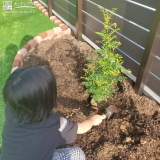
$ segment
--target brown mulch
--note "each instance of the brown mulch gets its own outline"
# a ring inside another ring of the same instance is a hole
[[[134,84],[131,80],[127,79],[122,82],[118,82],[115,87],[116,91],[114,94],[113,98],[99,104],[99,109],[98,113],[102,114],[105,113],[105,108],[110,105],[114,105],[119,109],[118,113],[114,114],[110,120],[105,120],[98,126],[93,127],[90,131],[82,135],[78,135],[74,144],[82,148],[86,155],[86,160],[160,160],[160,106],[155,101],[150,99],[145,96],[136,95],[133,89]],[[37,65],[46,65],[51,67],[56,76],[58,89],[58,98],[57,102],[58,106],[58,113],[73,121],[80,122],[84,120],[88,117],[97,113],[89,104],[90,97],[86,92],[84,86],[81,84],[82,80],[81,78],[84,74],[83,68],[87,62],[86,57],[90,55],[97,56],[97,55],[87,43],[78,41],[73,37],[64,36],[64,37],[57,39],[45,41],[39,44],[38,48],[25,59],[23,67]]]

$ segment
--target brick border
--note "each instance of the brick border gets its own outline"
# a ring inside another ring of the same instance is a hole
[[[58,27],[56,27],[50,30],[48,30],[39,34],[39,35],[28,41],[17,53],[12,63],[12,68],[11,73],[13,73],[16,69],[21,67],[23,64],[24,59],[36,48],[38,47],[38,44],[42,42],[42,41],[54,39],[59,38],[64,35],[71,35],[71,29],[65,24],[55,16],[51,16],[50,19],[51,21],[55,23]],[[48,18],[48,13],[46,8],[40,3],[38,1],[34,1],[35,6],[41,10],[43,14],[45,14]]]

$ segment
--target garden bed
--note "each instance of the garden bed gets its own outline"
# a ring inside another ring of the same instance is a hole
[[[116,91],[114,95],[113,99],[109,99],[105,102],[99,104],[99,110],[97,111],[91,107],[89,102],[90,98],[88,92],[87,94],[84,87],[81,83],[83,79],[79,78],[85,75],[83,69],[87,63],[86,57],[90,55],[97,56],[93,49],[86,43],[77,41],[74,37],[69,36],[65,36],[58,39],[44,41],[39,44],[37,49],[34,50],[24,61],[23,67],[37,65],[43,65],[51,67],[57,79],[58,93],[58,97],[57,102],[58,108],[56,112],[65,117],[73,121],[79,122],[96,113],[103,114],[105,113],[105,108],[111,104],[116,106],[119,110],[119,112],[113,115],[110,120],[105,119],[99,126],[96,126],[86,133],[82,135],[78,135],[75,143],[70,145],[75,145],[81,147],[85,152],[87,160],[132,160],[136,159],[143,160],[156,160],[160,159],[160,109],[158,104],[154,101],[144,96],[136,95],[133,89],[133,83],[131,80],[127,79],[122,82],[118,82],[115,87]]]

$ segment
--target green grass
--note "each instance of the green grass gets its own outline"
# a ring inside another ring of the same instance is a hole
[[[2,130],[4,122],[4,111],[5,105],[3,101],[2,94],[2,90],[4,86],[5,82],[11,71],[11,66],[14,58],[18,50],[31,39],[36,36],[40,33],[53,28],[57,26],[52,22],[49,19],[49,18],[44,15],[41,11],[36,8],[30,9],[32,8],[26,8],[16,9],[14,5],[16,1],[19,5],[22,2],[29,2],[29,0],[13,0],[12,2],[13,6],[13,10],[8,12],[11,12],[9,13],[5,13],[7,12],[3,10],[3,1],[0,2],[1,17],[0,18],[0,135],[2,134]],[[10,13],[13,11],[20,12],[20,11],[24,12],[25,11],[32,11],[36,13]],[[0,136],[0,147],[2,143],[2,136]]]

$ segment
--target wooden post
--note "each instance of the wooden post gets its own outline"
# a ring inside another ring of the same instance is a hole
[[[137,78],[134,89],[136,93],[141,94],[142,94],[144,86],[146,82],[148,75],[153,59],[155,55],[155,50],[157,46],[155,42],[156,42],[156,36],[158,32],[160,25],[160,0],[157,5],[156,12],[155,10],[155,15],[153,19],[153,23],[152,23],[149,35],[147,41],[146,45],[142,59],[140,67]]]
[[[82,40],[82,6],[83,0],[77,0],[77,15],[76,30],[76,37],[78,40]]]
[[[50,18],[53,14],[52,13],[53,6],[52,3],[52,0],[48,0],[48,14]]]

